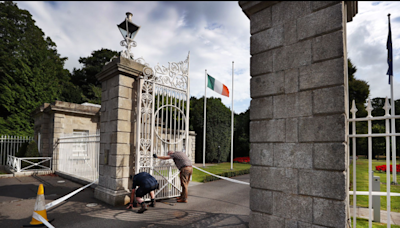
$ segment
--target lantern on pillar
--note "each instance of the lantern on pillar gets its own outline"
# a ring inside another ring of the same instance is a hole
[[[133,55],[130,51],[131,47],[136,47],[136,42],[133,40],[137,33],[140,28],[140,26],[138,26],[132,22],[132,16],[133,14],[129,12],[126,13],[127,16],[124,21],[117,25],[118,29],[120,30],[121,34],[124,38],[125,39],[120,42],[121,46],[125,46],[128,50],[124,50],[121,54],[122,57],[130,59],[133,59]]]

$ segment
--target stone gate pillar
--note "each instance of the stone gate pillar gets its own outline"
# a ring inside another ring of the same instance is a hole
[[[348,104],[346,38],[346,24],[357,12],[357,2],[331,1],[322,2],[312,1],[239,1],[239,5],[250,20],[251,45],[250,50],[251,57],[250,66],[251,81],[250,86],[251,99],[250,112],[251,173],[250,180],[251,191],[250,202],[250,227],[297,227],[302,228],[321,227],[346,227],[348,217],[347,150],[346,143]]]
[[[136,120],[137,94],[137,88],[138,78],[145,66],[132,60],[127,59],[122,57],[118,57],[104,67],[102,71],[96,76],[102,84],[102,97],[100,123],[100,130],[99,183],[95,190],[95,198],[99,199],[111,205],[124,205],[125,196],[129,193],[128,189],[129,175],[133,173],[134,167],[135,140]]]

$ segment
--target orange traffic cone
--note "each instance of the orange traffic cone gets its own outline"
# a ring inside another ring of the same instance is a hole
[[[41,216],[48,221],[47,216],[46,207],[45,209],[45,204],[44,191],[43,184],[40,184],[38,189],[37,196],[34,208],[34,212],[35,212]],[[43,224],[42,222],[32,217],[32,221],[29,223],[32,225],[39,225]]]

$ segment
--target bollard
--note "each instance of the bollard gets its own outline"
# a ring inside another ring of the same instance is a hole
[[[376,222],[380,222],[380,196],[372,196],[372,207],[374,211],[374,217],[373,221]],[[378,176],[373,176],[372,191],[380,192],[380,177]]]

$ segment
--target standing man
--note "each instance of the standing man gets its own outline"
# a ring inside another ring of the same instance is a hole
[[[151,198],[151,202],[150,207],[155,207],[156,202],[155,201],[155,197],[154,190],[159,188],[159,185],[156,179],[148,173],[147,172],[143,172],[136,174],[133,178],[131,198],[130,199],[130,203],[126,209],[133,208],[133,203],[135,192],[136,194],[136,198],[137,202],[141,205],[141,209],[138,210],[137,213],[142,213],[147,210],[147,207],[142,197],[147,194],[150,193]],[[136,190],[137,185],[138,189]]]
[[[173,159],[175,164],[180,171],[179,175],[182,188],[181,196],[177,198],[177,202],[182,203],[187,203],[188,191],[188,186],[190,179],[191,176],[193,172],[192,164],[191,160],[187,157],[186,153],[182,152],[175,151],[169,151],[167,156],[158,156],[155,154],[153,154],[153,157],[165,160],[169,159]]]

